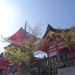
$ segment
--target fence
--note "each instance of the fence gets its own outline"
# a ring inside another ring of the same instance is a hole
[[[18,73],[14,74],[17,75],[57,75],[57,69],[66,67],[75,66],[75,50],[72,50],[72,51],[61,53],[50,58],[48,58],[44,57],[41,61],[31,64],[28,65],[23,67],[18,70]]]

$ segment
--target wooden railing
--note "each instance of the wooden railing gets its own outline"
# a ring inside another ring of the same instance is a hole
[[[74,55],[75,50],[73,50],[68,52],[62,53],[61,53],[50,58],[48,58],[44,57],[41,61],[28,65],[20,69],[19,73],[17,74],[19,75],[23,74],[21,75],[25,74],[23,75],[28,75],[28,73],[30,73],[32,74],[30,75],[34,75],[32,73],[35,73],[35,72],[39,74],[34,74],[37,75],[42,75],[44,73],[46,75],[57,75],[57,69],[66,67],[75,66],[75,53]],[[72,60],[71,58],[72,56]]]
[[[71,50],[73,51],[63,52],[65,53],[60,53],[52,57],[48,58],[46,58],[46,61],[48,64],[49,65],[60,62],[71,61],[71,60],[75,60],[75,50]],[[45,58],[44,59],[45,61]]]

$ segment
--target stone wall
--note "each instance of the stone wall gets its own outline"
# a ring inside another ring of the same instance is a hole
[[[75,66],[71,66],[73,67],[69,67],[58,69],[57,68],[58,75],[75,75]]]

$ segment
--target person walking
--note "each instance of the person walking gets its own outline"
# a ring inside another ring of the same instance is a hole
[[[7,75],[13,75],[13,69],[12,64],[10,64],[7,72]]]

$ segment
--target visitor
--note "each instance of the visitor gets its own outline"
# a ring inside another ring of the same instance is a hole
[[[6,74],[9,75],[13,75],[13,69],[12,64],[10,64],[8,70]]]

